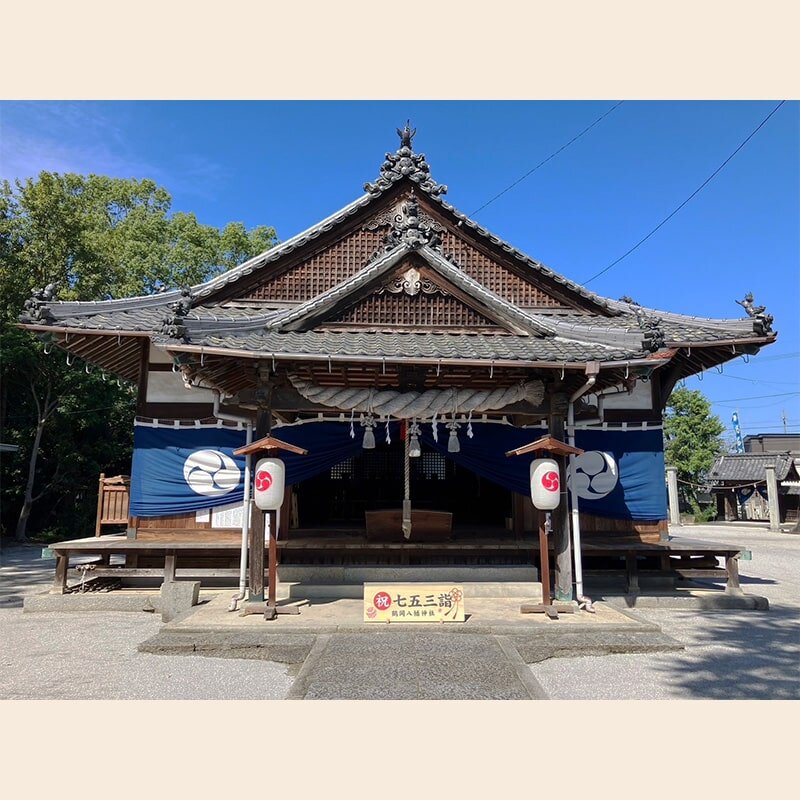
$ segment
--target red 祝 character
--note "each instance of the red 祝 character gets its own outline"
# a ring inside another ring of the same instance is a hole
[[[390,606],[392,602],[391,598],[389,594],[385,592],[378,592],[373,599],[373,604],[377,609],[382,610],[387,610]]]
[[[261,470],[256,474],[255,481],[255,486],[258,491],[267,491],[271,485],[273,481],[271,473],[265,470]]]
[[[559,491],[560,485],[558,472],[550,471],[543,474],[541,481],[542,485],[547,491],[554,492]]]

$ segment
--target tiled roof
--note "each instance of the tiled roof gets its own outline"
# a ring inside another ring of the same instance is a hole
[[[666,345],[729,340],[733,338],[747,338],[755,335],[752,318],[721,320],[676,314],[619,303],[622,316],[612,317],[602,317],[572,312],[526,309],[530,313],[535,313],[544,319],[552,318],[595,327],[612,327],[618,329],[640,330],[633,308],[639,310],[647,321],[660,320],[659,326],[665,335]]]
[[[789,454],[765,453],[744,453],[742,454],[730,454],[719,457],[709,473],[709,480],[716,482],[756,482],[765,480],[765,468],[770,465],[775,467],[777,480],[784,480],[793,467],[793,459]]]
[[[473,279],[433,249],[425,247],[419,252],[443,275],[500,316],[517,333],[534,335],[488,337],[433,334],[435,357],[458,353],[478,359],[482,348],[507,354],[486,357],[568,361],[609,360],[639,357],[659,340],[647,326],[657,321],[666,345],[765,338],[757,319],[715,320],[669,313],[604,298],[567,279],[503,241],[440,198],[445,188],[431,180],[423,155],[401,150],[383,166],[380,180],[368,186],[368,192],[315,225],[221,275],[187,290],[194,308],[180,320],[191,344],[215,341],[224,346],[271,351],[286,333],[278,333],[283,327],[325,308],[372,279],[377,263],[366,264],[358,274],[305,303],[294,306],[213,304],[213,295],[223,287],[248,276],[312,241],[375,202],[400,181],[408,177],[415,189],[459,220],[460,224],[535,271],[595,304],[613,317],[581,313],[518,308]],[[21,316],[23,322],[97,331],[142,331],[158,337],[165,319],[174,313],[171,305],[186,299],[185,292],[175,290],[155,295],[98,302],[42,302]],[[333,334],[317,333],[295,341],[301,352],[324,352],[324,346],[344,346],[357,355],[377,351],[385,353],[409,348],[412,334]],[[411,349],[416,353],[431,348],[420,342]],[[350,339],[335,339],[331,336],[350,336]]]
[[[263,331],[243,334],[192,336],[190,345],[248,351],[265,355],[280,354],[336,355],[423,358],[540,361],[567,363],[575,361],[613,361],[644,357],[644,351],[609,347],[598,343],[580,342],[555,336],[546,338],[483,334],[347,332],[331,331],[281,332]],[[156,342],[168,345],[171,341],[156,337]]]

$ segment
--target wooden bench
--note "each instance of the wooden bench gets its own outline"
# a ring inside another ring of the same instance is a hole
[[[238,568],[177,568],[177,559],[217,552],[233,555],[241,551],[241,532],[186,529],[152,529],[133,540],[123,535],[110,535],[63,542],[50,546],[56,556],[56,570],[52,592],[62,594],[66,590],[69,559],[72,555],[100,555],[105,562],[110,554],[125,554],[126,567],[101,566],[92,570],[96,577],[163,577],[165,581],[191,576],[211,578],[239,576]],[[647,543],[635,537],[590,535],[582,541],[583,558],[599,556],[619,558],[625,562],[626,591],[630,594],[640,593],[639,576],[669,576],[684,579],[700,578],[726,579],[726,593],[741,595],[738,566],[739,558],[750,559],[750,553],[733,545],[681,539]],[[433,554],[437,552],[536,551],[533,538],[494,540],[490,539],[408,542],[367,541],[364,537],[346,537],[319,537],[278,540],[279,551],[315,550],[342,551],[355,555],[359,551],[393,551],[405,554],[414,551]],[[139,555],[164,557],[164,568],[139,568],[133,565]],[[659,560],[659,570],[641,570],[638,563],[641,559],[654,557]],[[723,557],[724,567],[711,566],[708,560]],[[613,575],[613,571],[604,570],[602,574]]]
[[[582,540],[582,552],[584,557],[602,556],[617,557],[625,560],[626,590],[628,594],[639,594],[639,576],[675,577],[682,579],[726,579],[726,593],[739,595],[743,594],[740,586],[738,564],[740,558],[750,559],[750,552],[742,550],[735,545],[686,539],[671,539],[659,542],[646,542],[634,537],[591,535]],[[652,570],[640,570],[639,559],[656,557],[661,568]],[[724,559],[724,566],[715,566],[710,562],[715,562],[718,557]],[[602,574],[612,574],[609,570]]]
[[[237,541],[232,537],[221,538],[185,536],[177,534],[170,538],[162,536],[158,538],[131,539],[124,535],[109,535],[61,542],[50,546],[56,557],[55,579],[50,593],[63,594],[66,590],[70,556],[76,555],[99,555],[104,562],[112,554],[125,554],[127,567],[102,566],[91,571],[94,576],[147,577],[162,576],[166,582],[179,577],[197,576],[214,577],[226,577],[239,574],[238,569],[219,569],[205,570],[189,568],[184,570],[176,570],[177,559],[179,555],[187,556],[219,551],[232,554],[241,551],[241,533]],[[164,568],[140,568],[129,565],[128,560],[134,561],[139,555],[153,555],[164,558]]]

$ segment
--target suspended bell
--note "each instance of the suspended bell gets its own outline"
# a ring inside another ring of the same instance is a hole
[[[454,415],[451,422],[447,423],[446,427],[450,430],[447,449],[451,453],[456,453],[460,452],[460,443],[458,437],[458,433],[459,424],[456,420]]]
[[[409,449],[409,457],[414,458],[421,456],[421,445],[418,437],[420,432],[419,425],[415,422],[409,426],[408,431],[410,436]]]
[[[375,449],[376,445],[375,437],[373,429],[376,425],[373,415],[370,412],[366,417],[361,419],[361,424],[364,429],[364,434],[362,444],[362,449]]]

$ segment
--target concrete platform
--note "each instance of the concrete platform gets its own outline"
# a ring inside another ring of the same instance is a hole
[[[336,642],[335,651],[341,640],[358,644],[357,649],[387,649],[402,653],[400,642],[414,643],[447,639],[457,648],[456,638],[497,640],[502,643],[482,645],[489,658],[499,645],[512,662],[535,663],[552,657],[627,652],[658,652],[683,649],[681,644],[662,633],[659,626],[640,619],[633,613],[599,603],[594,614],[581,611],[552,620],[543,615],[521,614],[518,608],[530,598],[474,598],[466,603],[465,623],[366,623],[362,621],[363,601],[347,599],[298,603],[300,616],[279,616],[269,623],[257,615],[243,616],[227,611],[229,596],[225,593],[212,598],[178,619],[162,627],[159,633],[139,645],[139,651],[160,654],[188,654],[269,660],[285,663],[300,663],[310,656],[320,640]],[[366,643],[377,638],[388,638],[395,644],[371,645]],[[353,668],[365,669],[364,663],[354,659]],[[464,647],[479,647],[474,643]]]
[[[665,609],[706,611],[721,610],[755,610],[762,611],[769,610],[769,602],[766,597],[748,594],[736,595],[717,590],[677,588],[669,593],[645,592],[632,596],[609,596],[604,599],[607,604],[619,609],[650,609],[654,608]]]

